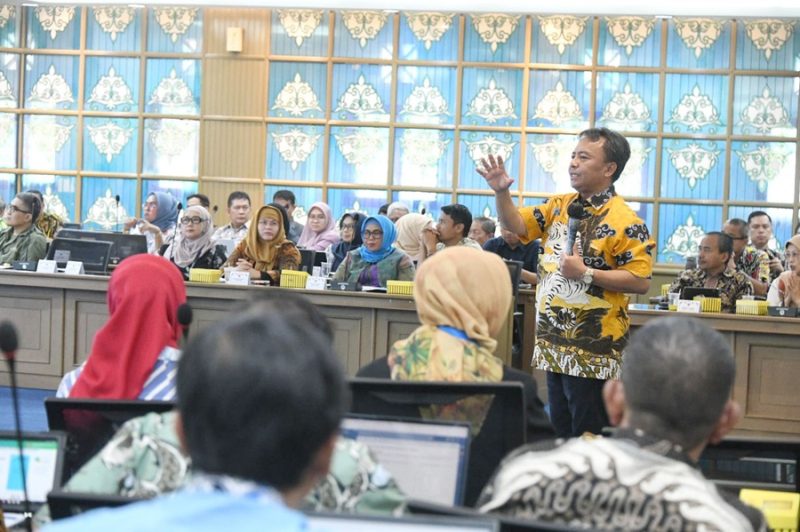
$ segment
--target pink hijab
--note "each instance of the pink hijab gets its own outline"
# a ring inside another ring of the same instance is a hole
[[[298,247],[322,252],[330,245],[338,243],[340,239],[339,234],[335,227],[337,222],[333,217],[330,207],[325,202],[316,202],[309,208],[308,215],[316,208],[326,216],[326,227],[320,232],[316,232],[312,230],[308,221],[305,225],[297,244]]]

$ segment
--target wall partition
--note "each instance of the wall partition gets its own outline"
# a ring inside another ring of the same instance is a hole
[[[200,189],[223,208],[225,191],[243,187],[261,201],[280,188],[292,188],[304,210],[317,199],[327,201],[338,215],[349,209],[375,212],[380,204],[399,199],[436,216],[441,206],[458,200],[477,214],[494,215],[494,200],[474,167],[486,154],[502,155],[515,180],[514,195],[520,204],[539,204],[551,194],[570,190],[567,168],[577,131],[599,124],[625,132],[634,153],[617,187],[647,222],[658,241],[658,262],[682,264],[706,231],[718,230],[727,217],[743,217],[757,207],[773,216],[778,246],[792,234],[800,205],[797,152],[800,91],[800,35],[797,20],[517,14],[158,7],[0,7],[0,192],[7,200],[17,189],[42,188],[52,211],[94,227],[116,228],[120,220],[139,212],[142,199],[151,190],[168,190],[180,198]],[[244,27],[245,47],[240,55],[225,52],[226,28]]]

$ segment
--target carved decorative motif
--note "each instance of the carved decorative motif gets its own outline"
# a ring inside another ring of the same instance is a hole
[[[530,145],[533,151],[534,157],[539,167],[546,173],[550,175],[551,180],[555,183],[555,177],[554,175],[559,168],[563,168],[561,161],[563,155],[562,144],[554,141],[543,143],[531,143]]]
[[[496,52],[498,45],[505,44],[519,26],[520,16],[500,13],[471,14],[472,25],[484,43],[490,45],[492,53]]]
[[[16,6],[9,4],[0,5],[0,29],[4,28],[8,22],[10,20],[15,17],[16,13]]]
[[[2,70],[0,70],[0,107],[5,108],[12,107],[16,107],[17,101],[16,97],[13,92],[13,88]]]
[[[118,204],[116,200],[111,194],[111,190],[107,189],[102,197],[98,197],[89,209],[87,213],[86,222],[97,224],[105,230],[110,230],[120,223],[120,220],[124,220],[128,218],[128,214],[125,208],[122,204]]]
[[[195,138],[197,134],[197,123],[192,121],[176,120],[165,120],[154,121],[148,126],[147,133],[153,147],[158,154],[168,157],[174,157],[180,155],[190,146],[194,145]]]
[[[96,103],[105,107],[109,112],[120,106],[129,105],[134,103],[132,91],[121,76],[118,76],[113,66],[111,66],[106,75],[102,76],[92,90],[87,103]]]
[[[426,75],[421,86],[416,86],[409,95],[404,102],[400,114],[414,117],[425,118],[437,118],[440,116],[449,116],[449,111],[447,102],[439,90],[436,86],[431,85],[429,78]]]
[[[51,64],[47,73],[42,74],[32,88],[27,101],[35,107],[42,107],[51,108],[63,103],[73,103],[74,99],[69,85],[63,77],[56,73],[55,66]]]
[[[132,137],[134,130],[128,127],[122,127],[112,121],[99,126],[87,126],[90,140],[95,146],[99,152],[105,156],[106,161],[110,163],[114,156],[119,155]]]
[[[695,224],[693,218],[690,213],[687,217],[684,224],[678,225],[673,232],[667,239],[664,253],[673,253],[685,258],[691,256],[697,256],[699,251],[699,243],[705,235],[703,227]]]
[[[467,146],[469,155],[476,167],[482,167],[480,161],[485,158],[490,154],[494,156],[500,155],[506,163],[506,168],[508,168],[510,159],[517,142],[503,142],[498,139],[492,134],[488,134],[480,140],[474,142],[464,141]]]
[[[51,40],[54,40],[60,32],[64,31],[74,17],[75,11],[75,7],[56,6],[48,6],[46,7],[38,7],[34,8],[34,13],[42,28],[45,32],[49,33]]]
[[[43,196],[45,212],[48,212],[56,215],[64,221],[69,222],[70,219],[68,210],[61,200],[57,195],[53,194],[51,186],[47,185]]]
[[[513,106],[513,102],[502,88],[498,88],[495,79],[493,78],[489,80],[488,87],[481,88],[471,102],[470,102],[466,116],[476,116],[486,121],[487,123],[492,124],[500,120],[516,118]]]
[[[652,32],[655,26],[655,18],[650,18],[629,16],[631,17],[606,17],[607,29],[609,33],[618,45],[624,48],[627,55],[630,56],[635,48],[642,46]]]
[[[293,171],[297,170],[299,164],[304,163],[316,148],[321,135],[317,134],[313,135],[308,134],[297,128],[293,128],[286,133],[272,133],[273,142],[276,149],[284,161],[290,164]]]
[[[582,118],[582,111],[578,102],[570,92],[565,90],[561,80],[558,80],[554,89],[547,91],[542,99],[537,103],[533,119],[544,119],[556,126]]]
[[[784,153],[771,149],[764,145],[759,145],[756,149],[748,151],[740,150],[735,151],[739,158],[739,164],[752,182],[756,183],[760,192],[766,192],[769,183],[779,175],[786,165],[789,155],[788,153]]]
[[[438,42],[451,28],[454,15],[450,13],[430,12],[406,12],[405,15],[408,26],[417,39],[423,42],[426,50],[429,50],[434,42]]]
[[[756,95],[742,111],[740,117],[743,129],[754,129],[761,134],[770,134],[774,129],[791,127],[789,119],[789,113],[778,98],[771,95],[770,87],[765,86],[760,97]]]
[[[696,132],[707,126],[716,126],[721,125],[719,112],[710,97],[702,93],[699,85],[695,84],[690,94],[685,94],[679,103],[672,111],[670,121],[676,123],[686,126],[691,131]]]
[[[162,79],[152,94],[148,103],[150,105],[157,105],[169,108],[188,108],[193,111],[196,110],[196,106],[193,95],[190,89],[183,79],[177,76],[176,70],[173,67],[168,77]]]
[[[53,154],[61,151],[61,150],[69,139],[74,125],[72,124],[65,125],[56,121],[56,117],[48,116],[35,116],[34,114],[26,125],[31,143],[28,149],[33,153]]]
[[[300,73],[296,73],[292,81],[287,82],[278,94],[272,107],[272,110],[282,110],[293,116],[298,117],[309,111],[322,111],[319,104],[318,98],[310,84],[302,80]]]
[[[339,150],[344,158],[350,165],[359,166],[366,164],[373,160],[377,153],[382,152],[385,148],[383,139],[377,135],[373,135],[358,129],[356,132],[348,135],[334,135]]]
[[[698,181],[706,178],[709,173],[717,164],[720,151],[716,149],[706,149],[693,142],[680,149],[667,149],[671,163],[681,177],[687,180],[690,189],[694,189]]]
[[[382,30],[388,19],[388,14],[382,11],[355,10],[357,11],[342,11],[341,15],[343,23],[353,39],[357,40],[362,48],[366,47],[368,41],[374,39]]]
[[[154,7],[153,9],[156,22],[161,28],[170,38],[173,43],[176,43],[179,37],[185,34],[193,24],[198,14],[198,8],[176,7]]]
[[[354,114],[360,119],[365,115],[376,114],[385,114],[382,101],[379,94],[371,84],[367,83],[363,74],[360,74],[356,83],[351,83],[345,91],[340,97],[336,111],[345,111]]]
[[[289,37],[293,38],[298,47],[302,46],[304,40],[310,38],[321,23],[324,12],[323,10],[303,9],[279,9],[277,12],[280,23]]]
[[[16,116],[10,113],[0,113],[0,146],[5,145],[9,140],[13,138],[15,132]]]
[[[135,8],[119,6],[107,6],[103,7],[93,7],[94,18],[104,32],[107,33],[112,41],[116,41],[118,35],[124,33],[127,28],[134,20],[136,16]]]
[[[567,15],[555,15],[551,16],[537,16],[542,33],[550,44],[556,47],[559,54],[563,54],[567,47],[573,45],[580,36],[585,30],[588,17],[578,17]]]
[[[411,165],[418,168],[434,168],[438,167],[439,161],[444,154],[450,141],[443,136],[442,132],[435,130],[413,129],[405,129],[401,137],[400,142],[403,151],[402,155],[403,159]]]
[[[632,91],[630,84],[626,82],[622,92],[616,92],[612,98],[606,105],[603,110],[601,120],[618,129],[631,130],[646,130],[651,120],[651,114],[649,109],[639,94]]]
[[[761,19],[745,21],[745,30],[748,37],[757,49],[764,52],[766,59],[769,60],[773,52],[779,50],[790,40],[793,33],[796,21],[792,21],[776,19]]]
[[[723,32],[725,22],[721,20],[706,18],[674,18],[672,22],[676,33],[688,49],[693,50],[695,57],[699,58],[702,54],[704,50],[711,48]]]

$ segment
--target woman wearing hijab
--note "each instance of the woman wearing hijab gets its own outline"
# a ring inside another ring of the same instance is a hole
[[[363,242],[360,247],[348,253],[345,259],[338,267],[333,277],[334,281],[354,282],[363,286],[385,287],[388,280],[410,281],[414,280],[415,268],[410,258],[403,252],[395,249],[393,245],[396,239],[396,229],[390,220],[385,216],[379,215],[364,219],[361,235]]]
[[[396,222],[397,235],[397,240],[395,247],[409,255],[414,262],[419,266],[425,258],[425,249],[423,242],[422,234],[425,228],[433,226],[433,220],[427,216],[416,213],[411,213],[403,216]]]
[[[340,233],[340,242],[331,246],[326,252],[330,266],[330,270],[335,272],[346,256],[351,251],[359,247],[363,244],[361,234],[364,218],[362,214],[355,212],[344,214],[339,221]]]
[[[767,297],[768,305],[773,306],[800,307],[800,235],[796,235],[787,241],[785,248],[786,270],[777,277],[773,282],[771,286]]]
[[[235,267],[240,271],[249,271],[251,279],[268,281],[271,285],[278,285],[280,280],[280,274],[282,270],[297,270],[301,260],[300,254],[296,246],[286,237],[286,228],[289,224],[288,216],[285,210],[277,204],[272,203],[260,208],[255,214],[250,223],[247,235],[240,243],[229,257],[226,265]]]
[[[329,245],[335,245],[339,240],[339,235],[335,228],[335,222],[330,207],[323,202],[317,202],[312,205],[308,212],[307,221],[300,236],[297,247],[316,251],[320,252],[324,252]]]
[[[163,245],[171,243],[174,236],[179,214],[177,201],[168,193],[157,191],[148,195],[143,206],[143,217],[139,219],[134,218],[129,220],[125,223],[125,229],[132,234],[141,234],[147,237],[148,253],[157,254]]]
[[[183,330],[177,319],[177,308],[187,300],[183,279],[175,267],[161,257],[142,254],[124,259],[111,275],[107,295],[109,318],[105,325],[95,334],[91,351],[85,363],[63,377],[57,392],[57,397],[115,399],[175,400],[175,376],[179,357],[178,340]]]
[[[162,255],[176,265],[181,272],[185,280],[189,280],[189,270],[193,268],[210,269],[220,269],[226,261],[226,249],[224,245],[215,245],[211,238],[214,227],[208,212],[203,206],[195,205],[184,210],[183,216],[180,221],[181,232],[179,237],[174,239],[171,244],[162,246]]]

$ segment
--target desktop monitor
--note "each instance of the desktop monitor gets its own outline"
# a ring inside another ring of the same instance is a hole
[[[112,242],[98,240],[94,241],[72,239],[59,236],[50,243],[47,256],[47,260],[55,260],[60,268],[65,267],[68,261],[82,261],[85,273],[103,274],[107,272]]]
[[[404,516],[400,517],[323,513],[307,513],[309,532],[373,532],[377,531],[386,532],[499,532],[499,522],[492,516],[487,515],[478,517],[473,516],[468,518],[461,517],[425,516]]]
[[[55,433],[30,433],[22,432],[23,458],[28,495],[31,504],[31,508],[34,512],[47,501],[47,493],[61,485],[65,444],[64,434]],[[0,506],[6,514],[24,512],[22,473],[20,467],[20,456],[15,431],[0,431]]]
[[[114,267],[122,260],[132,255],[147,253],[147,241],[145,235],[139,235],[111,232],[105,232],[70,229],[62,229],[57,235],[58,238],[68,238],[80,240],[96,240],[107,241],[112,243],[109,260],[109,265]]]

